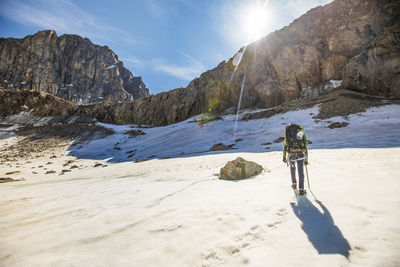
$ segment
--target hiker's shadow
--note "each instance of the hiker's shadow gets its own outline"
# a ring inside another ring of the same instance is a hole
[[[322,212],[309,200],[304,196],[297,196],[297,203],[291,203],[294,214],[299,218],[302,223],[302,230],[306,233],[309,240],[318,252],[320,254],[340,254],[348,258],[351,248],[349,244],[338,227],[334,223],[334,221],[328,209],[318,200],[315,202],[319,205],[323,212]]]

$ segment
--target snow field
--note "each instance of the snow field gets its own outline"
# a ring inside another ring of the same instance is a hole
[[[313,150],[312,155],[315,159],[309,167],[310,180],[313,193],[326,208],[332,218],[332,222],[324,216],[323,211],[311,194],[297,199],[290,187],[289,169],[281,161],[280,152],[207,155],[197,157],[150,161],[137,164],[127,163],[117,163],[96,173],[88,169],[61,179],[21,184],[9,184],[1,187],[0,225],[3,230],[0,236],[0,256],[7,266],[35,265],[48,266],[52,265],[133,266],[185,266],[190,265],[267,266],[326,266],[351,265],[368,266],[398,264],[400,205],[398,174],[400,169],[398,163],[399,148],[359,149]],[[267,170],[253,179],[238,182],[220,181],[216,175],[225,162],[239,156],[258,162]],[[308,217],[299,219],[294,212],[296,207],[301,212],[308,213]],[[335,242],[341,245],[348,242],[350,250],[335,246]],[[301,229],[304,224],[312,224],[306,229]]]
[[[0,192],[0,265],[11,266],[278,266],[400,266],[400,193],[399,175],[400,171],[400,110],[397,104],[368,110],[361,114],[348,116],[349,127],[337,129],[327,129],[328,120],[316,123],[310,113],[317,114],[317,108],[277,115],[270,118],[238,123],[238,132],[233,135],[234,115],[201,127],[188,121],[169,126],[145,129],[146,135],[130,138],[123,134],[130,126],[105,125],[116,129],[116,134],[84,144],[82,148],[69,148],[77,157],[75,164],[92,165],[97,161],[109,165],[105,168],[84,168],[60,176],[56,174],[37,178],[29,176],[25,169],[20,168],[27,181],[1,184]],[[303,197],[296,196],[290,186],[290,171],[282,161],[282,143],[272,143],[282,135],[284,125],[290,122],[299,122],[305,127],[307,137],[314,142],[310,147],[309,177],[312,191]],[[218,180],[220,167],[239,156],[256,162],[265,167],[263,173],[251,179],[235,182]],[[172,157],[164,160],[154,159],[138,163],[127,160],[125,150],[138,149],[135,157],[146,158],[151,155]],[[216,143],[230,144],[239,138],[244,140],[236,143],[237,150],[201,153]],[[65,158],[54,159],[53,165],[61,170]],[[26,166],[44,164],[49,160],[40,158]],[[259,144],[272,141],[269,151]],[[120,152],[112,149],[119,142]],[[343,121],[343,118],[334,118],[329,121]]]

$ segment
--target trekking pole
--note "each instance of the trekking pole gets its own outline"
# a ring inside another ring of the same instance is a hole
[[[308,170],[307,165],[309,164],[305,164],[306,170],[306,174],[307,178],[308,188],[311,193],[315,199],[317,202],[318,200],[315,196],[313,192],[311,191],[309,179]]]
[[[309,164],[305,164],[306,170],[307,181],[308,185],[308,189],[311,191],[309,179],[308,170],[307,165]]]

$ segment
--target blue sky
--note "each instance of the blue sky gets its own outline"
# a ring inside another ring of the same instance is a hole
[[[78,34],[89,39],[96,44],[109,46],[119,57],[127,68],[136,76],[141,76],[152,94],[185,86],[204,71],[214,68],[218,63],[231,57],[244,45],[288,24],[311,8],[331,2],[331,0],[141,0],[124,1],[120,0],[107,1],[102,0],[0,0],[0,36],[21,38],[44,29],[54,29],[59,36],[65,33]]]

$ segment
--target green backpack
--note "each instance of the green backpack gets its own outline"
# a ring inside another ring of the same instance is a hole
[[[285,129],[285,144],[288,148],[288,152],[293,153],[300,153],[304,152],[307,146],[306,139],[304,132],[304,128],[303,127],[296,124],[289,124]]]

